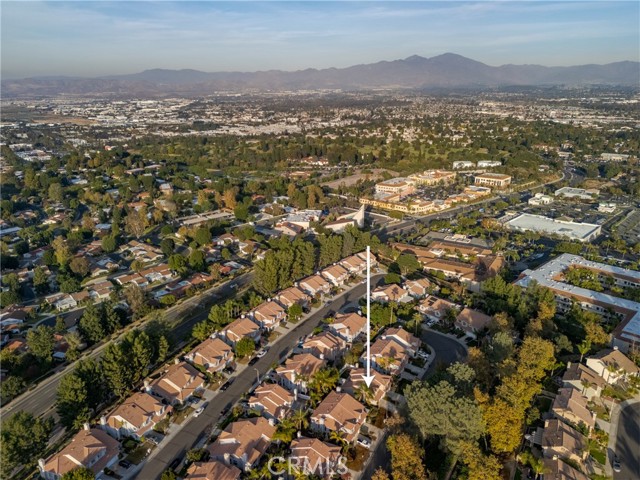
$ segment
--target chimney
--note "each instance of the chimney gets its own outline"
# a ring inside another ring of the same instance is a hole
[[[556,455],[552,455],[554,456],[552,457],[554,461],[558,460],[560,458]]]
[[[100,417],[100,423],[101,427],[105,427],[107,426],[107,419],[104,415]],[[104,429],[106,428],[102,428]]]
[[[342,391],[341,386],[336,386],[336,392],[339,393]]]
[[[295,371],[291,372],[291,382],[293,383],[297,382],[296,381],[297,376]]]
[[[176,364],[176,365],[180,363],[180,358],[178,357],[177,356],[174,360],[174,364]]]
[[[151,393],[151,387],[149,379],[144,379],[144,389],[147,393]]]
[[[87,431],[91,430],[90,429],[90,424],[87,422],[86,421],[83,425],[83,429]]]
[[[298,397],[298,390],[299,389],[295,388],[293,390],[294,401],[297,401]]]
[[[322,353],[320,353],[319,356],[320,359],[323,360],[325,359],[325,355]]]
[[[270,426],[275,426],[275,419],[272,417],[271,416],[268,420]]]
[[[241,318],[244,319],[245,318],[245,314],[241,314]]]
[[[39,459],[38,460],[38,467],[42,473],[43,471],[44,473],[45,465],[45,460],[41,458]]]
[[[619,349],[619,347],[618,346],[614,346],[613,349],[613,350],[618,351]]]
[[[303,437],[302,436],[301,431],[297,431],[296,437],[299,438]]]
[[[229,465],[230,463],[230,454],[228,453],[224,453],[224,456],[223,454],[225,464]]]
[[[318,423],[320,426],[324,426],[325,424],[325,420],[324,416],[320,416],[318,419]]]

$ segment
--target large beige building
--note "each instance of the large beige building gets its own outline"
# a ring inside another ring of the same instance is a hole
[[[454,181],[457,173],[443,170],[428,170],[421,173],[409,175],[408,179],[412,181],[417,185],[436,185],[442,183],[449,183]]]
[[[495,173],[482,173],[484,174],[474,175],[474,182],[476,185],[487,186],[497,188],[503,188],[511,184],[512,177],[510,175]]]
[[[413,181],[403,177],[398,177],[381,182],[375,185],[375,189],[376,193],[387,193],[405,196],[415,192],[415,187]]]

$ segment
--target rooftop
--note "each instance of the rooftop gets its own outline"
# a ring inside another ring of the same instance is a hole
[[[558,220],[542,216],[524,213],[506,222],[507,226],[517,230],[527,230],[559,235],[582,241],[588,240],[591,236],[600,234],[601,225]]]

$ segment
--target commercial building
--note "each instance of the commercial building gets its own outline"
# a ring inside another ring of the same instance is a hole
[[[458,169],[462,169],[473,168],[477,165],[473,162],[469,161],[454,161],[452,165],[452,168],[457,170]]]
[[[569,187],[564,187],[555,191],[554,195],[558,197],[562,196],[568,198],[577,198],[585,200],[591,200],[599,194],[599,190],[595,189],[585,189]]]
[[[493,167],[501,166],[502,162],[498,160],[482,160],[477,162],[477,166],[480,168]]]
[[[414,183],[410,180],[406,178],[402,177],[398,177],[376,184],[375,189],[375,193],[389,193],[404,196],[408,195],[415,192],[415,188]]]
[[[540,205],[545,205],[549,204],[553,202],[553,197],[542,193],[536,193],[533,197],[528,200],[528,204],[531,205],[535,206]]]
[[[590,242],[599,236],[601,232],[601,226],[596,224],[582,223],[553,219],[538,215],[527,214],[525,213],[509,219],[504,223],[507,228],[518,231],[534,231],[542,234],[551,235],[557,235],[562,237],[566,237],[571,240],[577,240],[581,242]]]
[[[596,273],[599,280],[605,285],[612,283],[620,288],[631,287],[636,288],[640,287],[640,272],[600,263],[589,261],[580,256],[569,254],[562,254],[534,270],[525,270],[514,284],[525,288],[534,281],[538,284],[551,289],[555,295],[558,311],[565,314],[575,301],[584,309],[598,314],[608,319],[621,321],[613,332],[613,345],[625,352],[640,347],[640,303],[614,296],[608,293],[595,291],[569,284],[565,279],[564,272],[571,268],[581,268],[588,269]]]
[[[512,178],[510,175],[495,173],[483,173],[485,174],[474,175],[474,184],[483,186],[487,186],[497,188],[503,188],[511,184]]]
[[[454,181],[457,173],[443,170],[428,170],[418,174],[413,174],[408,177],[410,181],[414,182],[417,185],[437,185],[441,183],[450,183]]]

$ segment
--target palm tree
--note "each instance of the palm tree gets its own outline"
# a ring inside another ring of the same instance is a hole
[[[536,480],[540,477],[539,476],[544,474],[545,472],[546,474],[546,468],[542,459],[538,459],[532,456],[530,459],[530,465],[535,475]]]
[[[580,358],[580,363],[582,363],[583,357],[586,354],[590,351],[591,347],[591,342],[587,340],[585,340],[580,344],[578,346],[578,350],[581,355]]]
[[[289,417],[298,430],[303,430],[309,426],[309,420],[307,416],[307,411],[302,409],[294,410],[294,411],[290,417]]]
[[[329,435],[329,440],[341,446],[342,448],[343,454],[349,447],[349,443],[346,439],[344,433],[336,430],[337,431],[331,431]]]
[[[373,397],[373,392],[371,388],[367,386],[365,382],[362,382],[357,388],[354,393],[357,400],[370,404]]]

